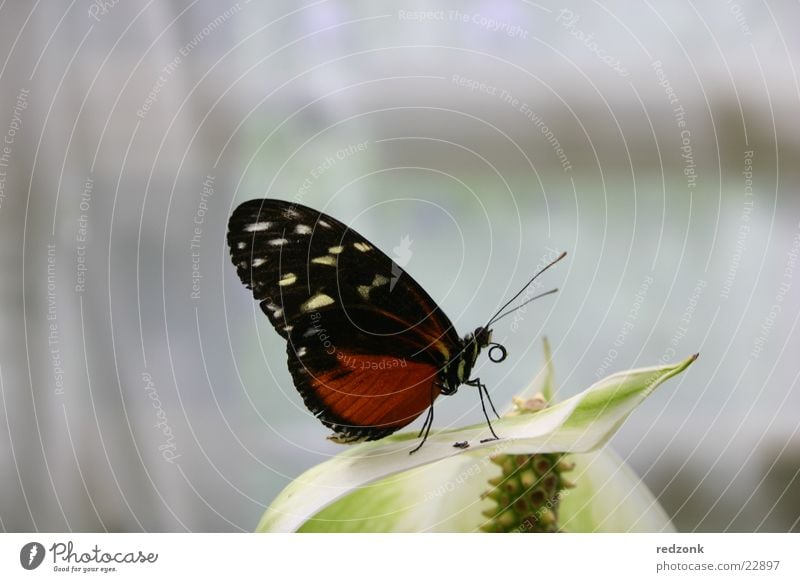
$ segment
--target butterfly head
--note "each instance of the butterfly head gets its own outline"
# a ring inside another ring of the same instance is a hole
[[[488,354],[492,362],[498,363],[504,361],[507,356],[507,349],[502,345],[492,341],[492,330],[485,327],[478,327],[474,332],[474,340],[478,352],[486,348],[490,348]]]
[[[483,327],[477,327],[474,332],[474,339],[477,344],[479,349],[487,348],[490,345],[493,331],[490,329]]]

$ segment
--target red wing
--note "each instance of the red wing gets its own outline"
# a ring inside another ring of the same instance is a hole
[[[295,383],[309,408],[322,422],[336,433],[333,439],[339,442],[354,442],[362,440],[375,440],[391,434],[409,424],[428,408],[439,394],[437,383],[437,368],[431,364],[394,358],[390,356],[351,353],[340,350],[337,354],[337,365],[329,369],[317,372],[307,368],[294,368]]]

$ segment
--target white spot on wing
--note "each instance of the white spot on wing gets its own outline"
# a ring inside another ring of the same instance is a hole
[[[266,307],[272,313],[272,317],[276,319],[280,319],[283,314],[283,309],[276,304],[268,303]]]
[[[312,230],[309,226],[302,224],[298,224],[295,228],[295,232],[296,234],[305,235],[309,234],[313,231]]]
[[[258,222],[249,224],[245,226],[244,230],[247,232],[253,232],[266,231],[271,227],[272,223],[264,221],[265,222]]]
[[[353,244],[354,248],[360,251],[361,252],[367,252],[373,249],[372,248],[369,244],[367,244],[362,242],[358,242]]]
[[[288,243],[288,239],[284,238],[281,238],[277,239],[273,239],[269,241],[269,244],[273,246],[281,246],[287,243]]]
[[[331,224],[327,222],[324,220],[319,220],[318,223],[321,226],[325,228],[331,228]]]
[[[247,243],[243,241],[241,241],[237,243],[237,248],[240,250],[242,250],[246,248],[247,247]]]
[[[330,247],[328,250],[329,253],[334,255],[339,254],[343,252],[344,248],[343,246],[333,246],[335,247]]]
[[[376,275],[373,281],[372,286],[373,287],[377,287],[389,284],[390,280],[387,278],[381,275]]]
[[[265,259],[261,258],[256,258],[255,260],[254,258],[252,265],[254,268],[262,265],[267,262],[266,261]]]
[[[300,308],[301,312],[305,313],[316,310],[335,303],[334,299],[323,293],[318,293],[302,304]]]
[[[304,357],[307,353],[307,349],[304,345],[303,347],[300,347],[296,352],[298,357]]]
[[[370,297],[370,292],[372,289],[372,287],[364,285],[361,285],[357,287],[357,289],[358,293],[366,300],[368,301]]]

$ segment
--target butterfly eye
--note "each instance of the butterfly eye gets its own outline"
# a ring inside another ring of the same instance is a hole
[[[498,343],[491,343],[488,354],[489,357],[492,362],[497,363],[503,362],[507,357],[507,352],[506,348],[502,345]]]

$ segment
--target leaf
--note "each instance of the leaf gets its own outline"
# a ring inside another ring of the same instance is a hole
[[[485,424],[432,433],[423,447],[413,455],[408,454],[417,444],[416,434],[406,433],[355,446],[304,473],[280,494],[264,514],[257,530],[279,532],[296,531],[312,517],[345,495],[360,496],[355,490],[361,488],[363,492],[378,491],[380,487],[364,487],[395,475],[397,479],[411,479],[426,474],[422,468],[416,473],[406,473],[410,470],[446,460],[454,465],[499,454],[530,454],[542,452],[588,452],[604,444],[628,416],[658,385],[687,368],[697,358],[694,356],[676,365],[647,368],[618,373],[598,382],[580,394],[536,413],[507,417],[493,423],[502,440],[479,443],[490,435]],[[453,442],[468,441],[471,446],[467,449],[453,448]],[[386,511],[397,511],[397,506],[385,503]],[[380,507],[380,498],[369,501]],[[418,503],[418,488],[416,500],[409,498],[409,503]],[[363,504],[368,497],[360,497]]]
[[[554,377],[555,375],[551,349],[549,341],[545,336],[543,339],[543,347],[545,359],[545,366],[540,373],[543,377],[541,383],[541,393],[546,403],[552,401],[555,390],[555,382]],[[533,382],[537,382],[535,378]]]
[[[501,470],[484,456],[472,454],[463,454],[388,477],[378,482],[358,489],[324,509],[301,525],[300,532],[350,533],[423,532],[474,532],[486,520],[480,513],[492,506],[491,500],[481,498],[481,494],[487,490],[489,478],[498,475]]]
[[[560,524],[564,531],[589,533],[598,532],[615,532],[666,533],[675,531],[670,519],[656,499],[639,478],[616,453],[607,448],[592,453],[569,455],[568,460],[576,465],[568,476],[577,485],[561,498],[560,513]]]

